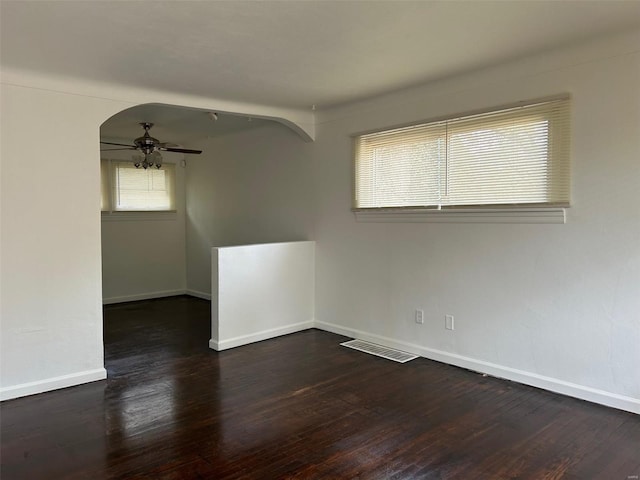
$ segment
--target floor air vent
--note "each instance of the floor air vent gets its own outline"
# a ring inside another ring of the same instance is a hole
[[[405,363],[418,357],[417,356],[404,352],[356,339],[342,343],[340,345],[377,356],[397,362],[401,363]]]

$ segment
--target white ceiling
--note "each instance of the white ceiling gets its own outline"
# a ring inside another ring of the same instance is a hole
[[[100,135],[102,140],[121,142],[126,139],[130,141],[143,135],[144,131],[138,123],[155,123],[149,133],[164,143],[173,143],[181,145],[187,145],[194,141],[225,135],[242,130],[246,130],[264,125],[271,121],[242,116],[227,114],[217,114],[217,120],[212,120],[208,112],[199,110],[163,105],[146,104],[134,107],[121,112],[113,116],[102,125]],[[102,148],[116,148],[104,146]]]
[[[584,39],[640,26],[640,1],[383,1],[379,2],[363,1],[84,1],[1,1],[1,64],[24,69],[231,100],[305,109],[315,104],[323,108],[458,74]]]
[[[204,96],[213,98],[291,108],[324,108],[459,74],[570,43],[640,26],[640,0],[622,1],[374,1],[0,1],[1,41],[0,64],[33,71]],[[187,144],[193,140],[263,125],[263,121],[222,114],[214,124],[205,112],[165,106],[144,105],[122,112],[105,123],[101,130],[101,138],[134,139],[142,134],[139,122],[156,122],[152,134],[164,142]]]

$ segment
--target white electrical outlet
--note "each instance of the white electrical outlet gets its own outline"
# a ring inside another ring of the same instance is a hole
[[[447,315],[449,314],[445,315],[445,328],[449,330],[454,330],[454,316],[452,315]]]
[[[415,322],[418,324],[423,324],[424,322],[424,311],[420,309],[416,309],[415,314]]]

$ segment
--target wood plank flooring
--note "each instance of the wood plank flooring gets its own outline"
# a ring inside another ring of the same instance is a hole
[[[316,330],[311,330],[218,353],[209,349],[209,302],[185,296],[105,307],[105,351],[108,380],[1,403],[1,480],[28,479],[492,479],[574,479],[637,480],[640,473],[640,416],[634,415],[422,359],[402,365],[339,346],[344,337]]]

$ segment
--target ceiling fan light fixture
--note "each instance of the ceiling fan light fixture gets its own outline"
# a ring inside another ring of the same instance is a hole
[[[145,157],[147,162],[150,166],[154,166],[155,165],[158,169],[161,168],[162,164],[162,159],[163,161],[161,154],[157,151],[155,151]]]
[[[133,163],[134,161],[134,167],[138,169],[142,167],[142,164],[146,158],[141,155],[135,155],[132,158]]]
[[[102,150],[102,151],[121,150],[136,150],[145,155],[135,155],[132,159],[136,168],[147,168],[154,165],[158,168],[161,168],[162,162],[162,158],[160,151],[188,154],[201,154],[202,150],[197,150],[181,148],[174,144],[168,143],[162,143],[157,139],[150,136],[149,129],[153,127],[153,123],[139,123],[145,131],[144,135],[135,139],[132,145],[101,141],[100,144],[122,147],[122,148]],[[217,114],[211,112],[217,118]]]

